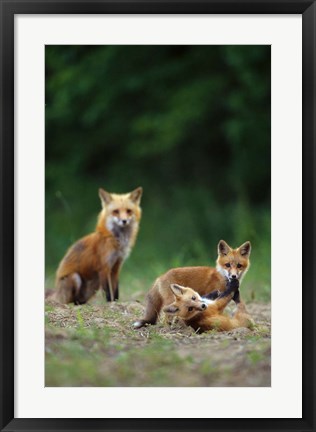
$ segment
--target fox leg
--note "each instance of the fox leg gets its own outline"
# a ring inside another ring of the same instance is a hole
[[[117,281],[116,288],[114,291],[114,300],[118,300],[119,298],[119,284]]]
[[[113,290],[114,300],[118,300],[119,298],[119,275],[122,264],[122,260],[118,260],[114,265],[111,272],[111,281]]]
[[[253,326],[254,322],[252,318],[247,311],[246,307],[244,303],[240,297],[239,284],[238,280],[234,279],[229,282],[227,287],[223,294],[220,295],[216,301],[216,304],[218,301],[218,310],[222,311],[231,299],[233,299],[237,305],[237,309],[233,317],[233,318],[222,316],[222,324],[227,330],[235,328],[243,327],[247,328]],[[225,303],[225,298],[230,300]]]
[[[233,297],[233,300],[236,304],[237,305],[241,302],[240,295],[240,293],[239,288],[235,293]]]
[[[149,292],[147,296],[147,300],[145,314],[144,318],[135,322],[132,326],[136,329],[140,328],[146,325],[147,324],[155,324],[163,304],[163,301],[161,296],[157,289],[155,289],[155,284],[154,286]]]
[[[251,317],[247,318],[246,316],[238,316],[236,315],[232,318],[220,314],[213,317],[211,317],[203,322],[203,327],[208,329],[212,329],[220,331],[227,331],[238,328],[243,327],[249,327],[251,324]]]
[[[237,310],[232,318],[222,315],[218,315],[210,318],[208,323],[211,327],[211,328],[220,330],[224,331],[228,331],[237,328],[243,327],[248,328],[253,326],[254,322],[252,318],[247,311],[245,304],[241,300],[237,305]]]
[[[108,302],[111,302],[115,300],[118,300],[119,294],[118,278],[122,262],[118,260],[114,265],[111,270],[107,269],[102,270],[99,275],[100,277],[100,283],[104,293]]]
[[[235,328],[239,326],[237,322],[234,318],[230,318],[224,315],[220,314],[216,314],[216,315],[206,318],[200,325],[201,331],[213,330],[222,331],[228,331]]]
[[[87,281],[83,281],[80,289],[76,296],[75,300],[75,304],[79,305],[84,304],[98,291],[99,287],[99,279],[100,278],[96,277],[95,278]]]
[[[237,294],[239,291],[239,282],[237,279],[233,279],[227,283],[227,287],[225,291],[218,296],[214,303],[214,304],[217,308],[218,312],[222,312],[227,305],[233,297],[234,298],[239,299],[239,295]]]
[[[82,280],[79,273],[73,273],[62,278],[58,280],[57,285],[57,291],[54,297],[58,302],[63,303],[69,303],[73,302],[76,303],[76,299],[80,291],[82,284]]]
[[[217,290],[215,291],[213,291],[208,294],[202,296],[202,299],[214,300],[218,298],[220,294],[221,293]]]
[[[243,301],[239,301],[237,305],[237,309],[234,315],[233,320],[235,320],[238,325],[238,327],[247,327],[245,328],[251,327],[254,325],[254,321],[251,316],[248,312],[245,305]]]
[[[247,328],[251,327],[254,323],[250,315],[249,315],[243,302],[239,302],[237,306],[237,310],[232,318],[224,315],[220,312],[206,318],[202,320],[200,324],[195,325],[195,328],[201,329],[201,331],[213,330],[222,331],[227,331],[238,328],[243,327]]]
[[[112,282],[110,272],[110,270],[106,268],[99,272],[99,279],[101,287],[105,294],[107,302],[114,301],[114,295],[112,286]]]
[[[107,278],[107,287],[108,285],[109,297],[107,292],[107,300],[112,302],[113,300],[114,302],[114,295],[112,283],[112,279],[110,273]]]
[[[113,276],[109,274],[107,278],[107,283],[105,292],[107,301],[112,302],[118,299],[118,282]]]

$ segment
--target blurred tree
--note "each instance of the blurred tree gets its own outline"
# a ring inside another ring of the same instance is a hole
[[[271,65],[270,46],[46,46],[46,243],[47,261],[55,266],[70,241],[91,229],[98,207],[97,189],[100,185],[111,191],[126,192],[140,185],[144,187],[144,204],[146,211],[142,225],[143,246],[156,244],[152,228],[156,226],[164,246],[155,245],[155,255],[161,247],[161,255],[168,250],[188,252],[199,259],[204,244],[205,248],[226,236],[227,241],[260,240],[258,232],[270,242],[270,121]]]
[[[157,179],[167,184],[186,183],[192,186],[202,183],[212,188],[212,192],[220,199],[229,199],[239,193],[256,202],[268,199],[270,192],[270,46],[48,46],[46,50],[46,140],[47,186],[55,187],[56,177],[53,169],[67,167],[67,176],[103,176],[113,178],[118,171],[128,182],[131,177],[151,183]]]

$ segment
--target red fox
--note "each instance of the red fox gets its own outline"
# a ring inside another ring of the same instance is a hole
[[[85,304],[101,286],[105,292],[107,301],[113,301],[119,299],[119,289],[118,282],[120,270],[124,261],[128,256],[136,240],[141,216],[140,202],[142,194],[142,188],[140,187],[129,193],[125,194],[109,193],[100,188],[99,193],[102,206],[98,219],[95,232],[82,238],[72,245],[60,263],[56,274],[56,289],[53,298],[62,303]]]
[[[220,331],[226,331],[240,327],[252,327],[254,323],[247,311],[244,303],[240,300],[239,293],[239,282],[236,278],[228,281],[226,290],[218,296],[215,300],[210,300],[202,297],[195,291],[188,287],[184,287],[177,284],[171,284],[170,289],[174,297],[174,302],[168,306],[164,307],[163,311],[169,315],[180,317],[184,322],[195,330],[201,332],[214,329]],[[237,306],[237,310],[232,318],[223,314],[225,308],[233,297]]]
[[[216,296],[217,292],[221,293],[225,291],[227,281],[234,279],[241,281],[249,268],[250,264],[249,258],[251,251],[251,245],[249,241],[242,244],[239,248],[233,249],[222,239],[218,245],[218,256],[216,268],[199,266],[197,267],[184,267],[171,269],[161,276],[157,278],[147,296],[145,316],[144,318],[134,323],[134,328],[140,328],[147,324],[155,324],[162,307],[173,302],[174,297],[170,289],[170,284],[179,284],[183,286],[188,286],[202,295],[211,293],[208,297]]]

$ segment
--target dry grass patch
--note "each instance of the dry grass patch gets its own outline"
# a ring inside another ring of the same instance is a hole
[[[228,332],[211,331],[199,334],[179,321],[166,325],[162,318],[156,326],[148,326],[138,330],[133,330],[132,323],[143,315],[144,307],[137,301],[107,304],[97,300],[93,304],[81,306],[61,305],[51,301],[46,304],[45,318],[46,322],[46,386],[270,386],[270,304],[251,303],[248,307],[256,322],[254,329],[238,329]]]

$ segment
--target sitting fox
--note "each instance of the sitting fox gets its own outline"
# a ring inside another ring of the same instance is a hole
[[[190,287],[201,295],[212,293],[223,293],[226,289],[227,281],[235,279],[240,282],[249,268],[250,264],[249,258],[251,251],[251,245],[249,241],[242,244],[239,248],[233,249],[222,239],[218,245],[218,256],[216,268],[199,266],[195,267],[185,267],[172,269],[156,279],[147,296],[146,309],[144,318],[134,323],[134,328],[138,329],[147,324],[155,324],[162,307],[168,305],[173,302],[174,296],[170,288],[170,284],[178,284],[183,286]]]
[[[244,303],[240,300],[239,289],[239,282],[236,278],[228,281],[226,290],[213,300],[206,297],[202,297],[195,291],[188,287],[184,287],[176,284],[171,284],[170,289],[174,298],[174,302],[162,309],[166,314],[179,317],[184,321],[186,325],[190,326],[196,331],[201,332],[209,330],[228,331],[240,327],[252,327],[254,323],[247,311]],[[237,310],[232,318],[223,314],[225,308],[232,298],[234,299],[237,306]]]
[[[124,261],[128,256],[136,240],[141,216],[140,202],[142,194],[142,188],[140,187],[129,193],[125,194],[108,193],[100,187],[99,194],[102,206],[98,219],[95,232],[80,239],[69,249],[59,265],[56,277],[56,291],[51,298],[63,303],[85,304],[101,286],[105,292],[107,301],[113,301],[119,299],[119,287],[118,283],[120,270]]]

